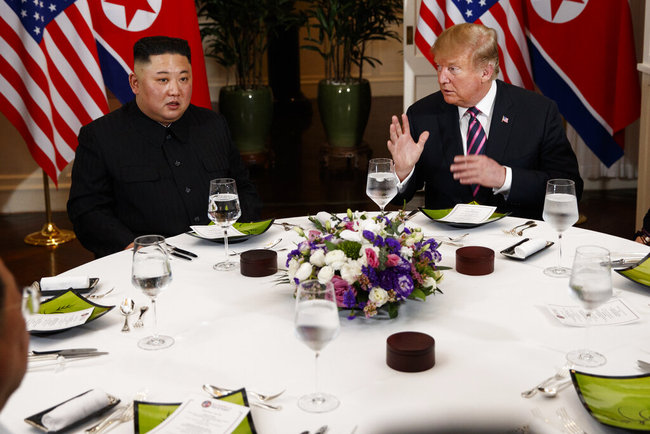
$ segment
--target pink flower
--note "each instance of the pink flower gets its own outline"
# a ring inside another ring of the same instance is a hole
[[[385,263],[386,267],[393,267],[400,263],[400,258],[398,255],[394,254],[388,254]]]
[[[370,267],[377,268],[379,265],[379,261],[376,252],[371,248],[366,248],[365,252],[366,254],[367,262]]]
[[[315,230],[309,230],[308,235],[308,239],[310,242],[314,242],[313,241],[321,236],[321,234],[319,231]]]
[[[332,284],[334,285],[336,301],[338,307],[349,307],[346,306],[344,297],[346,292],[351,289],[353,293],[356,298],[356,290],[347,283],[344,279],[337,275],[334,275],[331,280]]]

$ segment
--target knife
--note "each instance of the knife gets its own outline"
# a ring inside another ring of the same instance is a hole
[[[185,255],[175,250],[172,250],[171,255],[176,257],[190,261],[194,258]]]
[[[193,258],[197,258],[198,256],[198,255],[192,252],[176,247],[172,247],[172,250],[179,253]]]
[[[650,363],[642,360],[638,360],[637,362],[639,367],[644,370],[650,372]]]
[[[409,212],[405,218],[405,221],[407,221],[409,220],[416,215],[419,211],[417,208]]]
[[[56,354],[57,355],[68,356],[77,354],[82,353],[93,353],[99,351],[95,348],[78,348],[74,349],[63,349],[43,351],[37,351],[33,350],[28,353],[29,356],[35,356]]]
[[[314,433],[317,434],[325,434],[327,431],[329,426],[325,425],[321,427]]]

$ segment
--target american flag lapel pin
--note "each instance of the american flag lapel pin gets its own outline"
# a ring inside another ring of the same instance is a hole
[[[509,118],[508,117],[504,115],[505,116],[502,116],[501,122],[506,123],[506,125],[509,121]]]

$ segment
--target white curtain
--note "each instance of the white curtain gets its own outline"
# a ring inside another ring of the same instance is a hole
[[[634,137],[638,138],[638,121],[626,129],[624,156],[614,163],[611,167],[607,168],[589,148],[570,124],[566,123],[566,128],[567,136],[576,154],[580,169],[581,176],[585,179],[594,180],[611,179],[615,178],[629,180],[637,179],[638,175],[638,143],[634,143]]]

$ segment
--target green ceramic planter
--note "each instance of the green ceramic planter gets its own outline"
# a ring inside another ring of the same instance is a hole
[[[231,86],[227,86],[220,89],[219,102],[219,110],[225,117],[228,123],[233,140],[242,154],[252,154],[264,152],[267,146],[267,139],[269,135],[272,122],[273,108],[273,99],[271,89],[267,86],[246,90]]]
[[[345,84],[330,83],[326,80],[320,80],[318,88],[318,101],[321,120],[324,126],[329,146],[337,147],[354,147],[360,145],[369,118],[371,99],[370,83],[364,79],[363,80]]]

